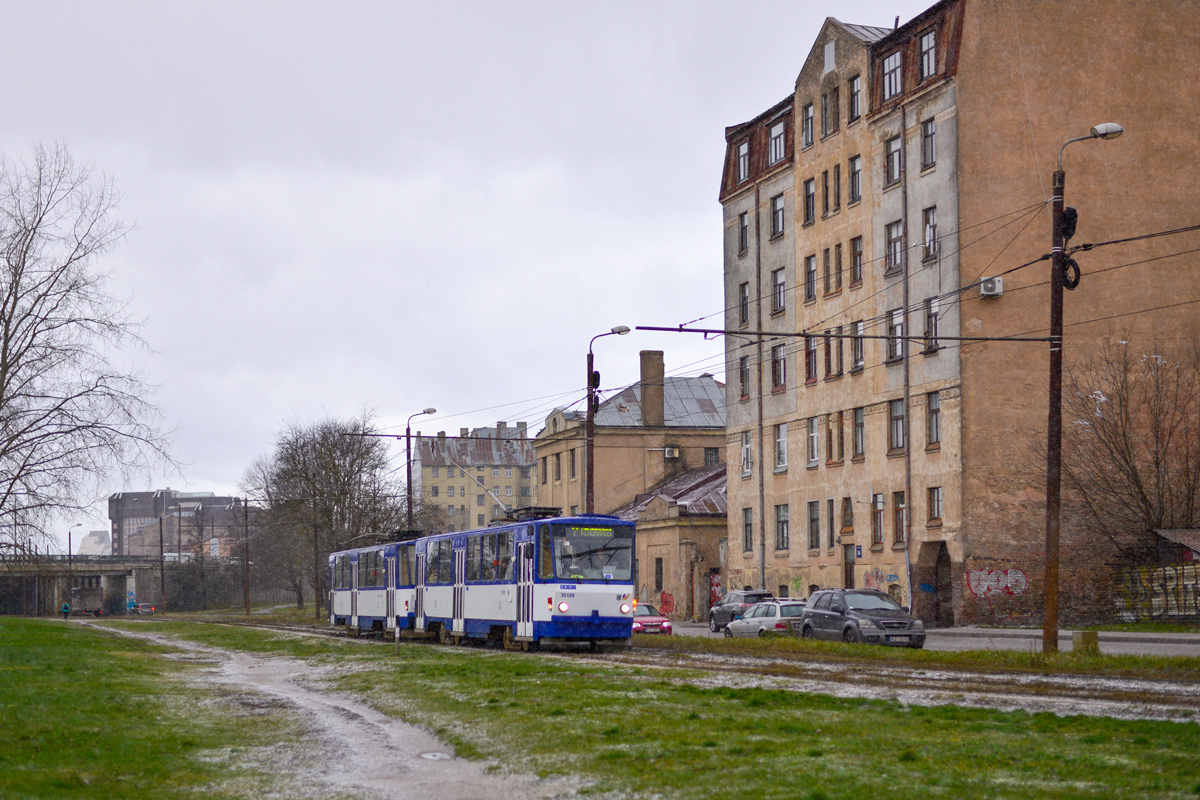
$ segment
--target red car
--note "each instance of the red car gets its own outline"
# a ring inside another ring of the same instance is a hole
[[[672,634],[672,622],[666,617],[661,615],[654,606],[643,604],[638,604],[635,610],[632,626],[633,633],[662,634],[668,635]]]

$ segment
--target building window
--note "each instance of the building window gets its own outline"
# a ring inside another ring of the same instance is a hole
[[[903,450],[905,446],[905,412],[903,399],[889,401],[889,451]]]
[[[554,453],[554,480],[557,482],[561,481],[562,477],[561,462],[561,453]]]
[[[936,207],[931,207],[923,210],[923,229],[924,247],[923,258],[928,259],[935,257],[938,252],[937,219],[937,211]]]
[[[752,467],[752,443],[750,430],[742,432],[741,449],[741,461],[742,475],[746,476],[750,475]]]
[[[834,360],[834,375],[839,376],[843,375],[844,349],[843,326],[837,326],[834,330],[834,347],[835,351]]]
[[[940,346],[938,335],[939,303],[938,297],[924,300],[924,327],[925,353],[936,352]]]
[[[439,487],[435,485],[433,485],[431,491],[432,497],[438,497],[439,495]]]
[[[805,224],[812,223],[815,219],[815,179],[808,179],[803,183],[804,195],[804,220]]]
[[[834,372],[833,367],[833,345],[832,330],[827,330],[824,337],[824,348],[825,376],[827,379],[833,376]]]
[[[872,494],[872,545],[883,545],[883,540],[884,494]]]
[[[769,146],[769,164],[773,165],[783,160],[785,155],[785,135],[784,131],[785,127],[784,122],[780,121],[771,127],[770,131]]]
[[[476,505],[482,507],[485,502],[485,496],[481,494],[476,495]]]
[[[750,375],[749,356],[742,356],[739,360],[739,374],[741,398],[744,399],[748,398],[750,394]]]
[[[492,476],[495,477],[499,477],[500,471],[498,467],[493,467],[492,472]]]
[[[786,423],[782,423],[775,426],[775,464],[776,468],[783,468],[787,466],[787,427]]]
[[[893,507],[894,515],[893,524],[894,543],[901,544],[905,542],[906,538],[905,534],[906,528],[906,515],[905,494],[903,491],[893,492]]]
[[[886,361],[894,361],[904,357],[904,309],[896,309],[889,312],[887,335],[887,352]]]
[[[828,216],[830,209],[830,205],[831,201],[830,196],[829,170],[822,171],[822,183],[823,189],[822,193],[823,201],[823,216]]]
[[[822,254],[823,272],[824,290],[825,294],[830,294],[833,290],[833,281],[831,251],[829,248],[825,248]]]
[[[936,162],[936,130],[935,119],[930,119],[922,122],[921,134],[922,148],[922,169],[934,166]]]
[[[901,58],[901,52],[897,51],[887,56],[883,61],[883,100],[886,101],[900,94],[902,85]]]
[[[716,465],[721,463],[720,456],[720,448],[714,447],[704,447],[704,462],[705,466],[709,466]]]
[[[521,488],[521,497],[531,497],[531,488],[527,486]]]
[[[861,80],[860,76],[853,76],[849,82],[849,98],[848,121],[856,121],[861,115]]]
[[[842,531],[853,531],[854,523],[854,519],[853,502],[851,497],[844,497],[842,500]]]
[[[785,215],[784,196],[781,194],[772,197],[770,201],[771,215],[771,235],[776,236],[783,235],[785,228]]]
[[[772,386],[774,390],[782,390],[786,388],[786,366],[785,345],[777,345],[771,348],[771,356]]]
[[[841,171],[840,164],[835,164],[833,168],[832,207],[834,211],[840,210]]]
[[[483,514],[477,514],[477,526],[482,527],[485,523],[485,519]]]
[[[885,272],[889,273],[902,268],[904,264],[904,257],[905,251],[903,239],[903,224],[900,219],[887,225],[885,229],[886,247]]]
[[[816,263],[816,254],[805,257],[805,302],[816,300],[816,276],[817,272]]]
[[[775,550],[785,550],[789,549],[789,506],[785,504],[774,506],[775,516]]]
[[[577,476],[576,469],[576,453],[573,447],[569,452],[569,477],[574,480]],[[496,473],[498,473],[497,469]]]
[[[753,551],[753,512],[752,508],[743,508],[742,514],[743,520],[743,551],[748,552]]]
[[[819,549],[820,545],[820,505],[819,501],[808,501],[808,526],[809,550]]]
[[[927,445],[938,445],[940,442],[940,396],[938,392],[931,392],[926,395],[927,406],[926,421]]]
[[[435,478],[439,477],[439,467],[435,466],[431,468],[431,475]]]
[[[748,213],[744,212],[738,215],[738,237],[739,253],[744,253],[748,251],[749,236],[748,223]]]
[[[851,286],[862,283],[863,277],[863,264],[864,258],[862,237],[854,237],[850,243],[851,254],[850,269],[850,280]]]
[[[930,30],[921,35],[920,40],[920,51],[921,55],[920,72],[920,80],[924,80],[929,78],[936,74],[937,70],[936,43],[935,30]]]
[[[865,455],[865,407],[858,407],[853,410],[853,433],[852,437],[853,457],[859,458]]]
[[[772,298],[772,313],[782,312],[786,307],[786,297],[785,270],[781,268],[772,272],[772,283],[773,287]]]
[[[852,360],[851,371],[863,370],[865,363],[865,341],[863,337],[864,325],[864,321],[856,321],[851,324],[851,362]]]
[[[807,336],[805,339],[805,378],[806,384],[814,383],[817,379],[817,338],[813,336]]]
[[[455,487],[453,486],[448,486],[447,489],[447,496],[454,496],[455,494]]]
[[[835,291],[840,291],[842,287],[843,264],[842,251],[842,246],[839,242],[834,248]]]
[[[738,145],[737,154],[737,179],[739,183],[746,181],[749,177],[750,173],[750,166],[749,141],[744,141]]]
[[[849,202],[854,203],[861,200],[862,186],[862,182],[861,178],[862,174],[862,161],[861,156],[855,156],[849,158]]]
[[[511,467],[507,467],[506,469],[505,467],[505,477],[511,478],[513,474],[513,470]]]
[[[835,547],[836,542],[835,533],[835,501],[831,497],[827,502],[826,514],[827,518],[827,547],[831,549]]]
[[[814,140],[814,111],[813,104],[809,103],[802,108],[802,147],[806,148],[812,145]]]
[[[807,441],[808,439],[808,466],[813,467],[817,466],[819,461],[819,425],[817,417],[812,417],[807,420],[808,432]]]
[[[663,578],[663,558],[659,557],[655,557],[655,576],[654,580],[656,593],[661,593],[664,587]]]
[[[743,326],[748,325],[749,320],[750,291],[748,282],[744,282],[739,285],[738,309],[739,307],[739,325]]]
[[[940,522],[942,517],[942,487],[928,487],[928,518],[929,522]]]
[[[548,480],[547,457],[543,457],[541,460],[541,484],[546,485]]]
[[[822,96],[822,127],[823,137],[835,132],[839,129],[840,106],[839,89],[835,86],[830,91]]]
[[[900,181],[902,166],[902,137],[898,136],[885,141],[885,185],[890,185]]]

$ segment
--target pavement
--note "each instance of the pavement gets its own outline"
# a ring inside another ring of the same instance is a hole
[[[1008,650],[1041,651],[1042,633],[1040,628],[997,628],[970,626],[945,628],[926,628],[926,648],[932,650],[954,651],[961,650]],[[1100,651],[1107,654],[1171,655],[1200,657],[1200,633],[1099,631],[1098,636]],[[674,628],[676,633],[682,635],[717,637],[722,635],[709,632],[707,624],[676,622]],[[1059,649],[1064,652],[1073,649],[1073,629],[1061,629],[1059,633]]]

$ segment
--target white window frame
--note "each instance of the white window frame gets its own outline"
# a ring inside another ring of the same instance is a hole
[[[747,180],[750,175],[749,140],[740,143],[737,147],[737,176],[738,184]]]
[[[937,62],[936,29],[930,29],[919,37],[921,61],[920,70],[920,80],[924,81],[937,73]]]
[[[780,268],[772,271],[772,283],[773,287],[772,296],[772,313],[780,312],[786,310],[786,275],[785,268]]]
[[[785,156],[785,123],[781,120],[770,128],[769,141],[769,164],[773,165],[783,160]]]
[[[900,181],[903,163],[903,136],[895,136],[885,141],[885,185],[890,185]]]
[[[852,342],[852,370],[858,370],[864,368],[865,364],[865,341],[863,337],[864,327],[864,321],[856,321],[851,324]]]
[[[802,108],[802,147],[806,148],[812,146],[814,142],[814,107],[811,102]]]
[[[786,468],[788,464],[787,459],[787,423],[780,423],[775,426],[775,464],[776,468]]]
[[[938,253],[937,218],[937,210],[936,205],[923,210],[922,216],[923,226],[924,252],[924,259],[935,258]]]
[[[814,467],[818,465],[820,453],[819,444],[819,422],[817,417],[812,417],[807,420],[808,431],[807,432],[808,450],[807,454],[809,467]]]
[[[748,476],[751,474],[753,465],[752,440],[750,431],[742,431],[741,454],[741,460],[742,476]]]
[[[771,236],[777,236],[782,235],[785,231],[785,205],[783,193],[771,198],[770,204],[771,210]]]
[[[902,220],[897,220],[885,225],[885,240],[886,246],[885,271],[890,271],[902,268],[904,264],[904,256],[905,252]]]
[[[903,358],[905,349],[904,331],[905,309],[894,309],[888,313],[887,346],[886,360],[891,361]]]
[[[901,51],[897,50],[884,58],[882,62],[883,84],[883,100],[887,101],[900,94],[902,90],[902,58]]]

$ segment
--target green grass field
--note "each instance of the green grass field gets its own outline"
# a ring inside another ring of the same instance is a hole
[[[162,620],[134,624],[211,645],[353,667],[334,686],[394,716],[425,726],[453,744],[462,756],[484,759],[495,769],[581,777],[588,796],[691,798],[1110,798],[1200,798],[1200,724],[1136,722],[948,707],[923,708],[890,701],[849,700],[769,689],[693,685],[699,674],[680,669],[614,665],[492,650],[404,643],[398,657],[390,645],[320,639],[235,627]],[[0,619],[0,636],[20,640],[19,655],[4,647],[0,668],[18,693],[5,693],[2,715],[7,732],[24,725],[25,737],[0,763],[0,797],[190,797],[204,785],[228,785],[233,764],[210,764],[202,754],[234,734],[246,748],[274,736],[295,736],[291,721],[267,715],[245,731],[216,712],[179,728],[180,670],[153,650],[55,623]],[[885,650],[828,645],[811,651],[812,656],[848,660]],[[124,740],[122,757],[90,744],[107,730]],[[705,646],[739,655],[760,644],[714,640]],[[1138,669],[1131,661],[1112,662],[1119,673]],[[1106,657],[1094,657],[1089,669],[1103,673]],[[58,724],[27,721],[54,714]],[[100,656],[107,666],[86,666]],[[1149,673],[1165,668],[1148,661]],[[779,641],[763,647],[792,647]]]

